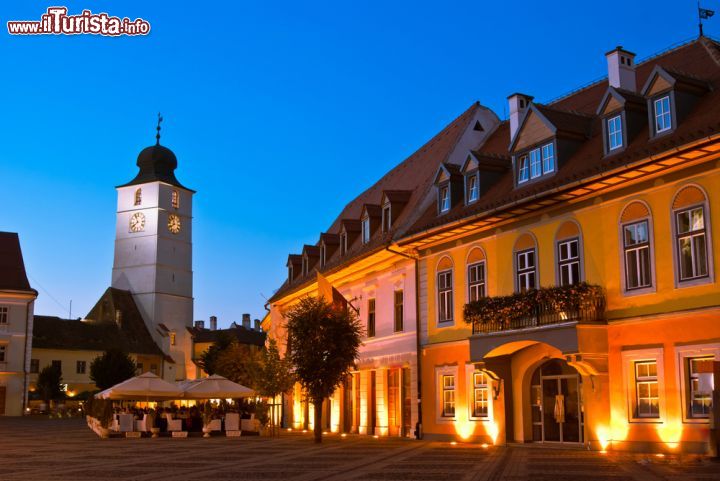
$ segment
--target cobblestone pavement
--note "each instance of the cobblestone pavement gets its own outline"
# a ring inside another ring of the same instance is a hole
[[[561,481],[588,480],[594,481],[657,480],[720,480],[720,463],[697,457],[663,457],[616,454],[602,454],[578,450],[516,447],[492,447],[485,449],[477,445],[352,436],[327,435],[320,446],[314,444],[309,434],[283,433],[280,438],[255,437],[223,438],[100,439],[79,419],[53,420],[34,418],[0,418],[0,480],[153,480],[157,479],[188,480],[365,480],[482,481],[506,480]]]

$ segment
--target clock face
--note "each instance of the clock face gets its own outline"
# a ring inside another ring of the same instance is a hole
[[[144,230],[145,224],[145,219],[144,214],[138,212],[133,215],[130,220],[130,228],[131,232],[139,232]]]
[[[180,232],[181,228],[181,223],[180,219],[177,215],[173,214],[172,214],[168,216],[168,228],[170,232],[174,234],[178,234]]]

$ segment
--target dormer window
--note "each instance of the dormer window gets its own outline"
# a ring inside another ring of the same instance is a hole
[[[173,208],[178,209],[180,204],[179,193],[177,190],[173,190],[171,196],[171,203]]]
[[[479,197],[479,177],[477,173],[473,173],[467,177],[467,188],[466,186],[467,194],[467,203],[471,203],[477,201]]]
[[[654,108],[655,130],[656,134],[672,129],[672,119],[670,107],[670,95],[666,95],[653,101]]]
[[[308,274],[309,268],[308,264],[308,260],[306,256],[303,256],[302,261],[302,275],[305,276]]]
[[[366,215],[366,216],[362,218],[361,224],[362,234],[362,240],[363,244],[367,244],[370,240],[370,220],[369,216]]]
[[[619,114],[616,116],[612,117],[607,120],[608,150],[612,151],[613,150],[623,147],[622,118]]]
[[[340,252],[341,256],[344,256],[347,252],[348,248],[347,243],[347,232],[343,231],[340,234]]]
[[[446,185],[439,188],[439,209],[441,213],[446,212],[450,210],[450,189],[448,185]]]
[[[142,189],[138,188],[135,192],[134,205],[136,206],[141,205],[142,201]]]
[[[518,185],[551,173],[555,171],[555,165],[556,161],[554,153],[554,143],[550,142],[540,147],[534,148],[525,154],[520,156],[518,166]]]
[[[294,277],[293,272],[293,268],[292,264],[289,264],[288,267],[288,281],[291,283]]]
[[[323,243],[320,246],[320,265],[322,269],[325,265],[326,261],[326,247]]]
[[[382,213],[382,226],[383,232],[389,232],[391,227],[392,220],[391,217],[391,206],[388,202],[383,206]]]

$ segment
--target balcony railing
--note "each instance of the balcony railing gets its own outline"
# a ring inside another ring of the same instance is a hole
[[[487,297],[465,305],[464,314],[465,322],[472,325],[474,334],[488,333],[538,327],[569,322],[590,322],[603,320],[605,313],[605,298],[601,287],[584,283],[571,286],[543,288],[507,296]]]

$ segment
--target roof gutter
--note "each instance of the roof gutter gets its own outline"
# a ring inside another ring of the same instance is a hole
[[[561,192],[614,174],[656,160],[675,154],[701,144],[714,141],[720,139],[720,133],[718,133],[699,140],[691,144],[687,144],[681,147],[675,147],[669,150],[665,151],[660,155],[651,156],[640,161],[627,163],[610,171],[605,171],[598,174],[538,193],[503,205],[468,217],[447,223],[437,227],[426,229],[417,233],[404,238],[397,242],[400,245],[406,245],[434,233],[458,226],[471,223],[475,220],[485,217],[512,207],[532,201],[545,196]]]

